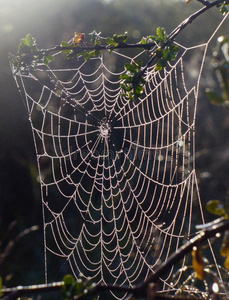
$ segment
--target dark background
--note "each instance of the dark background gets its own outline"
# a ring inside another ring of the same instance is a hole
[[[112,1],[92,0],[38,0],[0,0],[0,132],[0,241],[0,254],[9,240],[14,238],[18,233],[33,225],[39,225],[39,229],[22,238],[15,246],[13,250],[0,266],[0,273],[8,287],[18,284],[25,285],[44,281],[44,263],[42,218],[40,194],[40,187],[37,181],[37,170],[35,153],[31,131],[25,107],[16,86],[9,66],[8,53],[15,54],[21,38],[25,37],[27,33],[31,33],[36,39],[39,48],[47,48],[54,45],[60,44],[62,40],[68,41],[77,32],[89,33],[93,31],[102,32],[102,36],[111,36],[115,33],[122,34],[127,30],[130,42],[138,42],[142,36],[155,34],[156,28],[160,26],[165,28],[168,33],[193,12],[201,8],[200,4],[193,1],[187,6],[184,1],[160,0],[116,0]],[[211,67],[212,50],[217,39],[213,39],[206,62],[201,85],[196,124],[196,166],[201,198],[204,206],[209,199],[219,199],[225,202],[228,185],[229,150],[228,146],[229,112],[225,107],[212,105],[207,98],[204,92],[205,87],[213,87],[218,88],[216,78]],[[178,38],[184,44],[191,45],[206,41],[222,18],[218,10],[214,8],[188,27]],[[10,223],[16,219],[17,224],[11,232],[6,231]],[[217,35],[228,33],[228,21]],[[195,66],[195,61],[190,64],[190,73]],[[206,220],[213,218],[206,213]]]

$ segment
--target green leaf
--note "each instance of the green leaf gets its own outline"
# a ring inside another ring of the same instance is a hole
[[[121,35],[115,34],[114,33],[113,38],[109,37],[106,39],[106,43],[111,46],[116,47],[120,46],[118,45],[121,44],[122,44],[126,42],[127,38],[127,32],[123,33],[125,34],[119,34]],[[113,50],[109,51],[112,52],[112,51]]]
[[[134,97],[132,93],[130,91],[128,94],[128,97],[130,101],[134,101]]]
[[[222,202],[218,200],[210,200],[209,202],[208,200],[206,207],[207,211],[213,214],[221,216],[224,216],[226,213],[224,206]]]
[[[45,55],[49,61],[53,61],[55,58],[55,57],[49,54],[48,54],[46,55]]]
[[[163,50],[162,56],[163,58],[164,59],[168,61],[171,59],[171,54],[169,53],[171,53],[170,49],[166,48]]]
[[[179,46],[172,44],[170,47],[171,51],[175,53],[177,53],[179,50]]]
[[[121,82],[120,87],[123,89],[125,90],[123,91],[127,91],[127,87],[126,84],[122,83]]]
[[[106,42],[107,44],[112,46],[116,46],[118,44],[113,40],[115,39],[110,38],[109,36],[106,40]]]
[[[126,70],[130,71],[131,72],[135,72],[137,68],[137,65],[136,64],[132,62],[133,63],[126,63],[125,66]]]
[[[69,59],[75,59],[76,57],[76,55],[74,54],[72,50],[69,52],[65,52],[68,53],[65,57],[64,59],[66,60]],[[62,51],[62,52],[66,53],[63,51]]]
[[[158,61],[155,67],[155,71],[159,71],[162,70],[162,66],[160,61]]]
[[[158,38],[154,35],[149,35],[151,36],[147,36],[147,41],[151,43],[152,42],[156,41],[157,39]]]
[[[119,43],[117,44],[121,43],[125,43],[127,39],[128,38],[126,34],[128,33],[126,31],[125,33],[121,35],[116,35],[118,34],[113,35],[113,38],[114,42]]]
[[[68,43],[69,42],[62,41],[61,44],[62,47],[71,47],[73,46]]]
[[[32,34],[27,34],[25,38],[25,42],[28,47],[32,47],[33,43],[33,39],[31,35]]]
[[[150,36],[144,37],[143,37],[140,42],[140,44],[145,44],[152,43],[157,40],[157,37],[153,35]]]
[[[107,44],[112,45],[116,44],[112,38],[111,37],[107,37],[106,42]]]
[[[123,83],[119,86],[122,88],[127,92],[131,91],[132,89],[133,88],[129,85],[125,85],[127,84]]]
[[[161,43],[162,41],[164,43],[167,36],[165,32],[165,29],[163,28],[158,27],[156,32],[158,37]]]
[[[123,74],[121,74],[119,78],[122,79],[127,79],[131,78],[131,76],[125,73]]]
[[[68,275],[65,275],[63,279],[64,285],[69,286],[75,283],[76,280],[75,279],[71,274],[66,274]]]
[[[18,53],[19,55],[23,54],[27,54],[27,53],[31,52],[31,48],[26,45],[25,44],[22,40],[22,43],[19,44],[18,49]]]
[[[140,44],[147,44],[148,42],[147,37],[143,37],[140,42]]]
[[[176,56],[176,54],[172,52],[170,52],[170,61],[171,61],[175,60]]]
[[[140,96],[143,92],[143,87],[138,85],[138,87],[137,85],[134,91],[134,93],[136,96]]]
[[[158,27],[156,32],[158,37],[161,38],[163,38],[163,29],[159,27]]]
[[[66,50],[61,50],[62,54],[63,53],[69,54],[74,52],[73,51],[69,49],[64,49]]]
[[[97,50],[95,49],[91,51],[88,51],[86,50],[80,53],[78,53],[78,57],[82,56],[84,59],[86,61],[94,57],[98,57],[98,56],[102,55],[102,51],[101,50]]]
[[[68,300],[73,299],[74,293],[74,291],[73,290],[76,284],[76,280],[75,279],[72,275],[68,274],[66,275],[65,275],[63,279],[64,285],[62,287],[61,292],[63,296],[63,298],[64,300]]]
[[[49,62],[46,56],[44,56],[43,61],[44,64],[47,65],[48,65]]]
[[[31,53],[32,49],[30,46],[28,46],[24,38],[23,40],[22,38],[21,42],[18,47],[18,53],[16,54],[20,54],[19,55]]]
[[[223,4],[220,9],[220,13],[223,15],[227,14],[229,11],[227,7],[226,8],[226,4]]]
[[[46,65],[48,65],[49,61],[53,61],[55,58],[55,57],[49,54],[45,54],[47,55],[44,55],[43,59],[43,63]]]

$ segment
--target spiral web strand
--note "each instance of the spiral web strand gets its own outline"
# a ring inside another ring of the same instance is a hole
[[[124,97],[120,88],[120,76],[124,71],[124,63],[147,59],[147,54],[143,52],[132,54],[126,50],[114,51],[110,54],[104,51],[102,56],[88,61],[64,61],[60,53],[56,54],[55,65],[46,66],[40,63],[36,70],[16,73],[15,78],[26,102],[35,143],[39,172],[44,220],[45,252],[52,265],[46,259],[46,280],[53,280],[59,271],[56,257],[60,258],[63,273],[67,271],[68,265],[77,279],[81,273],[85,277],[91,277],[93,282],[132,286],[141,282],[185,242],[194,231],[197,220],[204,221],[201,203],[198,192],[195,170],[195,122],[199,83],[206,52],[213,34],[206,44],[188,48],[181,45],[177,59],[161,71],[155,71],[154,65],[148,68],[145,77],[147,81],[142,99],[132,102]],[[195,52],[202,53],[199,70],[194,84],[189,84],[194,80],[185,71],[186,57],[190,57]],[[172,268],[161,281],[161,291],[176,290],[182,270],[171,285],[172,276],[176,270]],[[185,259],[179,269],[184,270]],[[122,299],[127,295],[113,295]]]

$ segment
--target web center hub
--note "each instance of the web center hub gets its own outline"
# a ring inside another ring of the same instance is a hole
[[[109,120],[105,117],[101,120],[100,125],[100,134],[103,138],[107,138],[109,137],[111,133],[111,129],[109,124]]]

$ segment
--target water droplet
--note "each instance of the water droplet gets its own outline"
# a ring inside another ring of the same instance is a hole
[[[158,154],[157,160],[159,161],[163,161],[164,160],[164,156],[160,154],[159,156]]]
[[[216,283],[213,283],[212,288],[212,290],[216,295],[219,291],[219,287],[218,283],[214,282]]]

